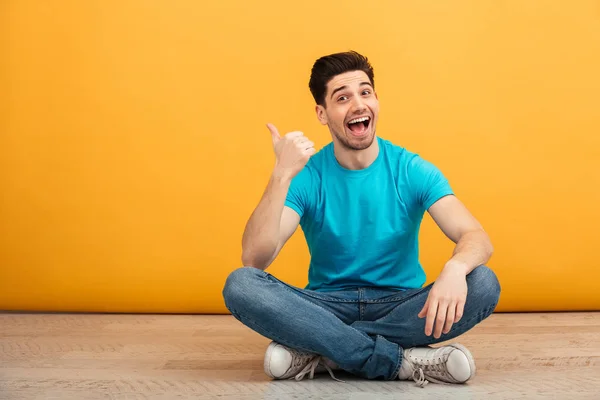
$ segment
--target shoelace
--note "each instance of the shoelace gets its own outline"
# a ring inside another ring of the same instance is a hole
[[[430,382],[441,384],[445,384],[446,382],[434,378],[430,375],[426,376],[426,372],[431,372],[435,374],[444,375],[449,375],[442,364],[444,363],[442,359],[437,359],[439,361],[431,363],[424,361],[425,365],[422,367],[415,367],[415,363],[405,358],[404,362],[408,361],[413,369],[412,379],[415,381],[416,385],[422,388],[426,386]]]
[[[309,373],[309,379],[313,379],[315,371],[320,363],[324,366],[329,373],[332,378],[333,379],[339,382],[345,382],[335,377],[331,368],[325,363],[321,363],[322,357],[320,356],[314,356],[314,358],[310,361],[307,364],[300,372],[293,377],[298,381],[302,380]]]
[[[422,388],[426,386],[429,382],[425,377],[424,373],[422,369],[423,368],[418,368],[413,371],[412,379],[416,382],[417,386],[418,386]]]

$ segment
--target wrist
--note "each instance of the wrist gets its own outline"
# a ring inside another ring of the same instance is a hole
[[[458,274],[466,276],[467,275],[469,270],[469,266],[465,263],[461,261],[455,260],[449,260],[445,265],[443,271],[442,270],[443,273],[454,274]]]
[[[293,176],[292,175],[289,171],[283,168],[276,166],[273,171],[272,174],[271,179],[275,182],[289,185],[291,182]]]

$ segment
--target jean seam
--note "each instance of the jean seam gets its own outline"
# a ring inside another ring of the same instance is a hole
[[[397,360],[398,360],[396,369],[395,369],[393,374],[392,375],[392,379],[389,380],[395,380],[397,377],[399,373],[402,363],[402,356],[403,350],[402,346],[398,345],[398,356]]]
[[[429,288],[429,287],[433,285],[431,284],[416,290],[413,294],[406,296],[406,294],[402,295],[395,296],[391,298],[377,299],[369,300],[366,302],[375,304],[384,303],[396,302],[400,301],[399,305],[400,304],[406,300],[407,300],[421,293]]]
[[[361,321],[363,320],[364,312],[363,293],[363,291],[360,287],[358,290],[358,295],[359,315],[359,321]]]
[[[343,321],[334,314],[334,313],[327,309],[316,303],[311,302],[301,296],[298,296],[301,300],[309,304],[315,305],[332,316],[334,318],[341,321],[343,324]],[[298,293],[303,293],[305,292],[300,292],[284,283],[283,285],[284,287],[285,288],[293,293],[297,294]]]
[[[428,286],[410,296],[407,297],[398,302],[398,304],[384,316],[374,321],[375,322],[384,322],[397,308],[415,297],[420,294],[428,288],[430,286]]]
[[[330,297],[326,297],[319,295],[314,295],[314,294],[298,288],[292,286],[282,281],[270,274],[266,278],[271,277],[281,284],[286,288],[296,293],[300,293],[307,296],[317,300],[330,302],[337,303],[353,303],[357,300],[338,299]]]

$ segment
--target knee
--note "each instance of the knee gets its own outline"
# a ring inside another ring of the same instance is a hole
[[[257,285],[257,279],[260,274],[264,274],[264,271],[251,267],[241,267],[230,273],[226,280],[222,293],[226,306],[231,310],[232,305],[234,308],[239,304],[243,304],[251,296],[253,289],[256,289]]]
[[[476,302],[477,303],[487,306],[491,306],[495,308],[499,300],[501,289],[499,281],[495,273],[487,266],[482,265],[475,268],[467,277],[469,293]]]

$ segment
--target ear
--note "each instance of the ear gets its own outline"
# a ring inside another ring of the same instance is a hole
[[[328,122],[327,115],[324,107],[320,105],[317,105],[315,109],[317,116],[317,117],[319,121],[322,125],[326,125]]]

